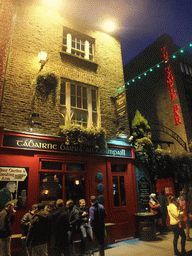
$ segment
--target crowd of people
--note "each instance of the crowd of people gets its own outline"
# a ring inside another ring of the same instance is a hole
[[[173,241],[174,255],[180,255],[178,248],[178,240],[181,236],[181,254],[186,253],[185,247],[186,241],[192,241],[189,234],[190,228],[190,223],[189,219],[191,218],[192,208],[192,189],[189,189],[188,198],[185,190],[180,191],[180,196],[177,198],[173,196],[166,198],[163,191],[161,191],[161,195],[157,197],[155,193],[153,193],[150,196],[149,204],[151,212],[155,214],[156,228],[160,233],[168,230],[166,223],[167,217],[167,213],[170,220],[169,225],[170,223],[170,229],[173,231],[174,237]]]
[[[79,199],[79,205],[74,205],[73,200],[68,200],[65,206],[62,198],[54,202],[49,202],[46,206],[44,203],[34,204],[29,212],[24,215],[21,221],[23,256],[56,256],[54,255],[63,256],[73,256],[78,254],[75,251],[74,242],[75,236],[79,233],[81,240],[81,251],[79,255],[92,255],[96,247],[97,247],[101,256],[104,256],[105,223],[106,212],[104,206],[98,203],[96,196],[91,196],[90,200],[91,204],[91,208],[87,208],[85,199]],[[10,256],[11,254],[10,250],[11,242],[11,225],[13,224],[15,217],[14,203],[8,202],[0,213],[0,256]]]

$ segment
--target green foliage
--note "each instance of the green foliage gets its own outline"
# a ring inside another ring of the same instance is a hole
[[[65,138],[65,144],[68,145],[74,145],[84,147],[89,147],[101,150],[105,149],[106,141],[106,133],[104,129],[102,128],[98,128],[94,127],[90,128],[86,128],[82,126],[75,124],[70,124],[62,127],[60,135]]]
[[[33,82],[36,86],[36,90],[35,95],[36,93],[37,98],[46,99],[51,93],[53,97],[54,95],[55,97],[55,93],[56,89],[60,82],[60,78],[58,76],[51,72],[47,72],[45,73],[39,73]]]
[[[136,110],[136,113],[134,118],[132,122],[132,134],[134,137],[138,139],[139,138],[146,137],[150,139],[151,137],[150,126],[148,125],[148,121],[143,117],[139,111],[140,110]]]

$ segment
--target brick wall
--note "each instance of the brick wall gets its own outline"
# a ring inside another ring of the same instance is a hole
[[[115,118],[115,107],[110,97],[114,97],[116,93],[117,88],[124,83],[120,43],[119,38],[109,35],[101,31],[92,29],[86,24],[63,12],[59,12],[55,9],[48,10],[41,5],[36,4],[38,1],[26,1],[25,4],[19,1],[15,26],[8,64],[1,115],[0,126],[10,129],[24,131],[30,131],[30,115],[34,106],[33,99],[35,89],[33,81],[40,68],[37,57],[39,52],[43,49],[48,53],[48,61],[44,67],[43,72],[49,71],[55,73],[59,76],[98,87],[100,92],[100,100],[101,126],[107,129],[107,133],[108,137],[114,137],[117,131],[117,128],[114,122]],[[95,39],[95,61],[99,66],[96,68],[88,62],[60,54],[62,48],[63,26],[73,29],[89,36]],[[59,110],[59,86],[56,95],[56,104],[54,105],[50,96],[45,102],[35,102],[35,107],[39,110],[41,125],[33,130],[37,132],[48,134],[58,134],[60,117]]]

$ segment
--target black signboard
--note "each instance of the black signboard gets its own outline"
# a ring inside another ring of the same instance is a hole
[[[124,116],[126,112],[126,93],[124,92],[120,94],[116,97],[116,107],[117,119],[119,119],[123,117],[124,117]]]
[[[86,147],[85,145],[81,146],[70,145],[66,145],[64,140],[56,140],[44,139],[25,137],[10,135],[4,135],[3,141],[3,145],[4,147],[15,148],[31,150],[51,151],[62,152],[68,151],[75,152],[84,152],[96,154],[107,155],[117,157],[127,157],[132,158],[132,153],[131,149],[127,148],[112,148],[114,147],[103,149],[105,150],[100,150],[96,148]]]
[[[149,202],[150,188],[150,184],[148,180],[144,177],[143,177],[139,180],[138,184],[139,192],[139,205],[141,209],[145,211],[147,207],[148,209],[149,207]]]

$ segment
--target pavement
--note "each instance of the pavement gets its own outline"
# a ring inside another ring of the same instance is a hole
[[[157,239],[154,241],[142,241],[137,238],[123,241],[109,245],[107,247],[105,251],[105,256],[158,256],[170,256],[174,255],[173,246],[173,233],[174,232],[170,231],[162,235],[157,236]],[[187,256],[192,256],[192,241],[186,241],[186,253],[180,255]],[[178,246],[178,250],[181,251],[180,239],[179,237]],[[98,255],[94,254],[94,256]]]

